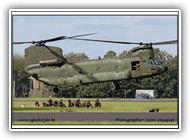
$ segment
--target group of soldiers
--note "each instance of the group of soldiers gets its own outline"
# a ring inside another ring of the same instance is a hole
[[[85,101],[81,102],[80,99],[79,99],[72,101],[69,99],[68,102],[68,107],[73,107],[84,108],[82,107],[91,108],[89,107],[93,108],[93,106],[91,102],[90,101],[90,100]],[[101,103],[98,98],[97,100],[96,98],[94,105],[94,107],[99,107],[100,108],[101,107]]]
[[[66,106],[61,99],[60,101],[55,100],[54,103],[52,99],[49,99],[47,103],[45,102],[42,103],[42,106],[45,107],[66,107]],[[36,101],[34,105],[35,107],[39,107],[40,105],[38,101]]]
[[[69,99],[68,102],[68,107],[74,107],[82,108],[86,107],[87,108],[91,108],[89,107],[93,108],[93,106],[91,102],[90,101],[90,100],[85,101],[81,102],[80,99],[74,100],[73,101]],[[56,100],[54,101],[50,98],[47,103],[45,102],[42,103],[43,107],[67,107],[65,104],[62,100],[58,101]],[[96,99],[94,105],[94,107],[96,107],[100,108],[102,105],[99,99]],[[35,107],[39,107],[40,105],[38,101],[36,101],[34,105]]]

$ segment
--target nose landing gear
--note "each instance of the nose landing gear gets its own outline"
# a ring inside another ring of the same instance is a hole
[[[118,82],[117,81],[113,81],[111,84],[110,89],[113,90],[119,90],[120,88],[120,86]]]
[[[58,87],[57,86],[53,88],[53,92],[56,93],[60,92],[59,91]]]

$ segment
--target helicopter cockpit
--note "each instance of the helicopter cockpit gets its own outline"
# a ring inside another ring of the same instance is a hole
[[[164,65],[164,62],[160,59],[156,58],[152,58],[148,60],[149,70],[149,72],[150,70],[152,74],[155,75],[159,74],[168,70],[168,67]]]

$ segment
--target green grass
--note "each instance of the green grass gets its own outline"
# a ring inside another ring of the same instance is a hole
[[[175,99],[164,99],[148,100],[123,99],[100,99],[102,103],[102,107],[100,108],[80,108],[72,107],[74,108],[62,107],[42,107],[42,102],[47,102],[49,98],[14,98],[12,103],[13,107],[13,112],[66,112],[66,110],[69,110],[73,112],[147,112],[151,109],[155,108],[159,108],[161,110],[158,112],[177,112],[177,100]],[[178,123],[176,122],[130,122],[110,121],[81,121],[83,122],[77,121],[58,121],[52,122],[54,121],[46,122],[29,122],[31,121],[23,122],[16,122],[18,121],[12,123],[15,125],[98,125],[149,125],[175,125]],[[34,107],[34,105],[35,101],[39,101],[41,107]],[[90,100],[93,105],[94,105],[94,103],[95,99],[81,99],[81,101],[86,100]],[[67,106],[67,100],[69,99],[64,99],[64,102]],[[60,100],[60,98],[53,98],[53,100]],[[21,107],[24,103],[25,107]]]
[[[113,102],[107,102],[109,101],[105,99],[101,99],[102,103],[102,107],[100,108],[80,108],[72,107],[74,108],[62,107],[64,108],[56,107],[34,107],[34,103],[37,99],[40,103],[40,106],[44,101],[47,102],[48,98],[34,99],[29,98],[23,99],[24,98],[20,99],[14,99],[13,104],[13,111],[16,112],[65,112],[66,110],[70,110],[73,112],[147,112],[151,109],[155,108],[159,108],[160,110],[160,112],[177,112],[177,100],[172,102],[158,101],[160,102],[147,102],[149,101],[141,102],[143,101],[137,102],[135,99],[135,102],[127,102],[127,100],[124,101],[126,102],[119,102],[119,99]],[[94,99],[91,99],[91,103],[94,104]],[[25,107],[21,107],[24,103]],[[55,100],[61,100],[59,99],[52,99]],[[67,102],[64,103],[67,105]],[[82,99],[80,100],[84,100],[86,99]]]

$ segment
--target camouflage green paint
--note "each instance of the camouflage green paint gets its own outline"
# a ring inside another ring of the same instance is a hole
[[[167,67],[163,66],[164,65],[159,65],[154,62],[154,55],[152,47],[137,47],[131,50],[131,55],[125,58],[102,59],[92,60],[75,63],[70,63],[63,57],[61,49],[57,47],[43,46],[31,46],[25,50],[26,55],[25,59],[26,63],[26,72],[40,81],[44,82],[45,84],[57,86],[74,85],[87,84],[92,83],[112,81],[116,81],[129,79],[133,79],[153,76],[161,73],[167,70]]]

